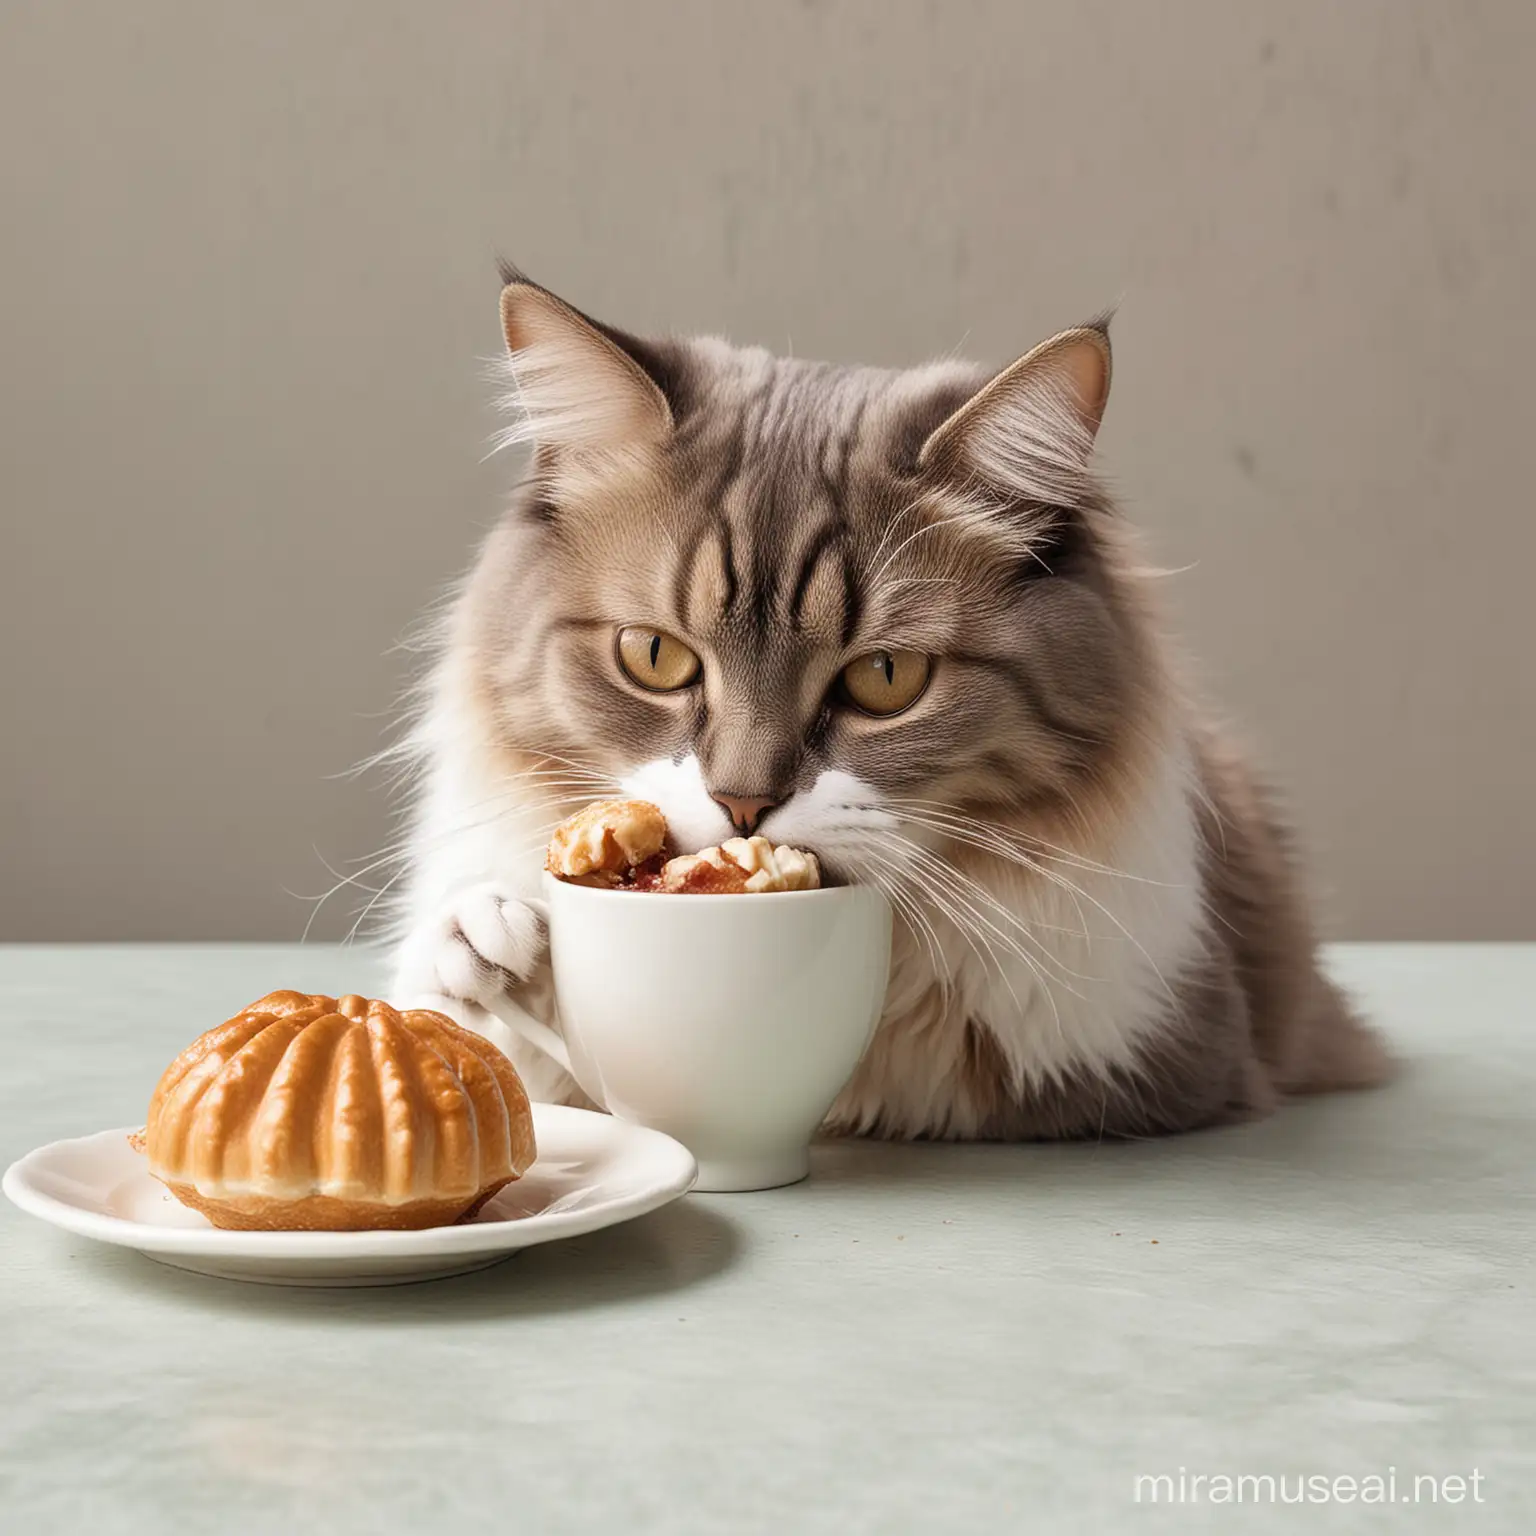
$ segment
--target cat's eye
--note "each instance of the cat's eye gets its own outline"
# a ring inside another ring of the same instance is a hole
[[[622,669],[638,685],[651,691],[668,692],[684,688],[696,680],[701,670],[700,658],[679,640],[661,631],[643,626],[629,626],[620,630],[617,639],[617,656]]]
[[[878,650],[863,656],[846,666],[840,675],[840,687],[847,700],[863,712],[875,716],[891,716],[907,708],[920,696],[927,684],[931,671],[931,659],[922,653],[908,650]]]

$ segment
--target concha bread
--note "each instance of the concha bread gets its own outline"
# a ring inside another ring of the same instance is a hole
[[[216,1227],[251,1229],[410,1229],[448,1224],[472,1212],[531,1165],[536,1151],[528,1098],[513,1064],[489,1042],[431,1010],[397,1011],[385,1002],[278,990],[193,1042],[166,1070],[154,1092],[143,1137],[151,1171],[180,1201],[204,1213]]]

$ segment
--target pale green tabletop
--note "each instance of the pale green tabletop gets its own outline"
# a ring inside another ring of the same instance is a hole
[[[1408,1075],[1388,1091],[1303,1104],[1255,1126],[1147,1144],[1063,1147],[825,1146],[808,1185],[759,1195],[695,1196],[631,1225],[541,1250],[462,1279],[370,1292],[283,1291],[198,1278],[58,1233],[6,1206],[0,1221],[0,1524],[6,1532],[718,1532],[1357,1530],[1536,1530],[1536,1328],[1531,1275],[1536,1119],[1536,947],[1340,948],[1336,966],[1410,1059]],[[158,1071],[189,1038],[273,986],[368,991],[378,976],[365,953],[318,947],[0,948],[0,1159],[56,1138],[139,1120]],[[1414,1508],[1312,1502],[1389,1470]],[[1309,1498],[1306,1507],[1269,1508],[1267,1486],[1244,1478]],[[1244,1507],[1209,1502],[1227,1477]]]

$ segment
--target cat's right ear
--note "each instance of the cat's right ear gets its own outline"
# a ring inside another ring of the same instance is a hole
[[[640,344],[590,318],[504,264],[501,314],[512,386],[501,402],[515,417],[497,439],[498,448],[529,441],[545,452],[601,452],[658,444],[672,432],[673,415],[665,393],[637,357]]]
[[[1088,475],[1091,452],[1110,392],[1111,358],[1107,316],[1056,335],[1001,371],[936,427],[921,448],[917,463],[951,479],[979,482],[1010,497],[1071,506],[1092,488]]]

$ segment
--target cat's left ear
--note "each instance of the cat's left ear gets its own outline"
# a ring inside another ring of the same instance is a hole
[[[959,479],[974,480],[1009,495],[1068,505],[1083,488],[1094,442],[1109,395],[1112,362],[1107,319],[1059,333],[998,373],[931,433],[920,452],[919,465]]]

